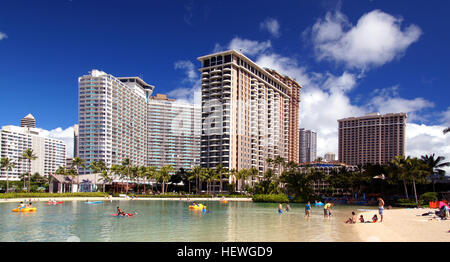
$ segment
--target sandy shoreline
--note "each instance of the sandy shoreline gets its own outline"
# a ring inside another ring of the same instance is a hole
[[[23,198],[1,199],[0,203],[16,202],[20,202],[22,201],[31,199],[32,202],[46,202],[52,199],[56,199],[56,201],[87,201],[85,200],[94,201],[110,201],[111,199],[107,199],[103,197],[61,197],[51,198],[46,197],[42,198]],[[132,200],[129,197],[128,199],[121,197],[112,197],[112,200],[130,201],[143,200],[160,200],[183,201],[220,201],[222,198],[189,198],[189,200],[186,198],[141,198],[137,197]],[[230,202],[233,201],[243,201],[245,202],[252,201],[252,198],[226,198],[226,200]]]
[[[433,218],[435,215],[425,216],[421,216],[421,215],[430,211],[434,212],[438,209],[423,208],[419,209],[398,209],[384,210],[384,217],[382,223],[359,223],[355,224],[355,229],[359,237],[362,242],[441,242],[450,242],[450,220],[442,220]],[[370,220],[375,213],[379,218],[378,210],[374,210],[372,211],[357,212],[357,219],[362,214],[366,220]]]

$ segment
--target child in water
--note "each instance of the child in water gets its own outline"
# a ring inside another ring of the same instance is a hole
[[[278,208],[278,212],[281,216],[283,208],[282,207],[282,203],[280,203]]]

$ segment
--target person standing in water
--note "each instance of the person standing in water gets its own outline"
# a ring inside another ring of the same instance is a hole
[[[282,203],[280,203],[278,208],[278,212],[281,216],[283,208],[282,206]]]
[[[378,205],[380,217],[380,222],[379,220],[380,224],[383,220],[384,206],[384,204],[385,204],[383,199],[380,196],[378,199]]]
[[[306,205],[305,206],[305,217],[308,217],[309,219],[311,210],[311,205],[309,201],[308,201]]]
[[[324,218],[329,218],[331,215],[331,211],[332,203],[328,202],[324,205]]]
[[[287,202],[286,204],[286,208],[285,211],[288,212],[291,210],[290,206]]]

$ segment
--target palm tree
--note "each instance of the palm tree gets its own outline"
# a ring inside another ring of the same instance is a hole
[[[216,171],[215,169],[216,175],[216,176],[219,180],[220,185],[220,189],[219,191],[220,193],[222,192],[223,184],[222,182],[223,176],[224,175],[229,171],[221,164],[220,164],[216,166]]]
[[[440,177],[442,177],[446,173],[444,169],[441,168],[450,166],[450,162],[443,162],[446,158],[442,156],[439,156],[435,159],[435,154],[431,154],[433,155],[427,156],[429,155],[421,156],[421,160],[425,162],[425,163],[428,167],[429,174],[433,184],[433,192],[435,192],[435,174],[436,174]]]
[[[119,165],[112,165],[110,169],[110,171],[114,176],[115,178],[119,178],[119,180],[122,176],[123,171],[123,167]],[[114,193],[116,192],[116,188],[114,185]]]
[[[236,188],[238,184],[238,173],[237,169],[233,168],[229,171],[230,176],[231,174],[232,180],[235,180],[236,182],[236,186],[235,184]]]
[[[245,182],[246,180],[250,175],[250,173],[248,169],[241,169],[241,171],[240,169],[238,173],[237,171],[238,184],[237,182],[238,186],[238,191],[242,191],[242,187],[245,186]],[[239,188],[239,180],[242,180],[241,186]]]
[[[389,167],[389,173],[395,177],[403,182],[405,193],[406,198],[409,199],[407,187],[406,182],[407,175],[406,168],[406,160],[404,156],[397,156],[390,162]]]
[[[122,178],[126,178],[126,194],[128,194],[128,179],[130,178],[132,166],[131,160],[129,158],[125,158],[122,162],[122,169],[123,173],[122,174]]]
[[[203,170],[203,176],[205,180],[206,178],[207,184],[207,193],[210,193],[211,191],[211,182],[215,180],[215,172],[214,170],[210,168],[207,168]]]
[[[416,182],[421,183],[427,182],[426,181],[426,176],[428,173],[428,166],[421,160],[415,157],[416,158],[410,158],[409,155],[406,161],[406,171],[409,178],[412,179],[413,185],[413,189],[414,191],[416,204],[418,204],[418,201],[416,189]]]
[[[100,173],[100,175],[103,179],[103,193],[105,193],[105,185],[107,182],[111,182],[112,180],[110,176],[111,176],[110,170],[106,169],[104,170]]]
[[[286,162],[284,158],[278,155],[277,155],[274,160],[275,161],[273,161],[275,165],[278,165],[278,175],[281,176],[283,170],[281,169],[285,166]]]
[[[102,178],[103,177],[102,173],[105,171],[107,171],[107,168],[106,163],[101,160],[97,161],[94,160],[94,161],[90,163],[89,167],[94,173],[95,174],[101,174]],[[105,189],[105,183],[103,183],[103,193]],[[97,184],[97,178],[95,175],[95,184]]]
[[[158,177],[161,182],[162,180],[162,194],[166,193],[165,192],[165,182],[169,180],[170,178],[170,173],[174,172],[174,168],[170,165],[166,165],[166,166],[161,167],[159,171],[158,172]]]
[[[157,168],[155,166],[151,166],[151,167],[146,168],[145,179],[156,179],[157,177]],[[145,183],[144,185],[144,192],[145,190]],[[153,191],[153,186],[152,189]]]
[[[71,190],[73,187],[73,178],[75,177],[76,171],[72,168],[69,169],[64,166],[59,166],[55,173],[55,174],[60,175],[66,176],[70,176],[72,178],[71,181]]]
[[[449,132],[450,132],[450,127],[449,127],[443,130],[444,135],[445,134]]]
[[[76,177],[80,176],[79,175],[79,172],[80,168],[85,169],[86,167],[86,162],[85,160],[80,158],[81,157],[75,157],[72,162],[72,167],[75,172],[74,172]],[[79,190],[79,186],[78,184],[77,191]]]
[[[29,172],[28,173],[28,186],[27,191],[30,192],[30,188],[31,170],[31,161],[37,159],[37,156],[36,156],[31,148],[27,148],[22,154],[22,158],[27,159],[28,161]]]
[[[5,169],[6,173],[6,193],[10,192],[9,191],[9,172],[13,170],[12,169],[16,167],[16,164],[12,162],[9,158],[1,158],[0,163],[0,169]]]
[[[249,177],[251,177],[252,186],[253,186],[253,182],[255,177],[259,175],[259,170],[253,167],[248,170],[249,173]]]
[[[196,185],[196,194],[200,193],[199,192],[199,180],[202,178],[203,174],[203,169],[199,166],[194,166],[190,172],[190,177],[189,175],[188,180],[190,180],[195,179]]]

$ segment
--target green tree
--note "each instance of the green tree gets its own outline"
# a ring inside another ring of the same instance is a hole
[[[401,180],[403,183],[406,198],[409,199],[407,185],[406,181],[408,177],[408,175],[406,167],[406,160],[404,156],[397,156],[389,163],[388,172],[390,176],[391,177],[396,180]]]
[[[10,192],[9,191],[9,172],[13,170],[16,166],[16,164],[12,162],[9,158],[1,158],[0,163],[0,169],[4,169],[6,174],[6,193]]]
[[[36,156],[31,148],[27,148],[22,154],[22,158],[28,160],[28,169],[29,167],[28,176],[28,186],[27,191],[30,192],[30,188],[31,170],[31,161],[36,160],[37,158],[37,156]]]
[[[69,176],[71,179],[71,189],[73,192],[73,182],[74,178],[76,175],[76,171],[72,168],[66,168],[65,166],[61,166],[56,170],[55,174],[65,176]]]
[[[216,174],[220,184],[220,189],[219,191],[221,194],[223,186],[223,181],[222,181],[224,174],[225,176],[228,172],[228,171],[222,164],[218,164],[220,165],[216,166]]]
[[[126,179],[126,194],[128,194],[129,188],[129,184],[128,182],[131,176],[132,166],[133,168],[131,160],[129,158],[125,158],[122,162],[122,167],[121,172],[122,170],[121,177],[124,179]]]
[[[429,156],[430,155],[421,156],[421,160],[427,165],[429,174],[429,178],[430,178],[433,184],[433,192],[435,192],[435,186],[436,176],[437,174],[438,178],[442,178],[445,174],[446,173],[444,169],[442,168],[450,166],[450,162],[443,162],[446,158],[442,156],[438,156],[436,159],[434,154],[431,155]]]
[[[169,181],[171,175],[169,174],[174,172],[174,168],[170,165],[166,165],[166,166],[161,167],[159,171],[158,172],[158,177],[160,182],[162,182],[162,194],[165,194],[166,190],[166,181]]]
[[[187,178],[190,180],[194,180],[195,178],[196,188],[196,194],[200,193],[199,192],[199,184],[200,180],[203,176],[203,172],[204,173],[202,168],[198,166],[194,166],[190,172],[190,176]]]
[[[72,170],[74,170],[75,175],[77,178],[79,177],[79,173],[80,169],[85,169],[86,167],[86,160],[83,159],[79,157],[74,157],[72,161]],[[78,181],[77,185],[77,191],[79,191],[79,179],[76,180]]]

